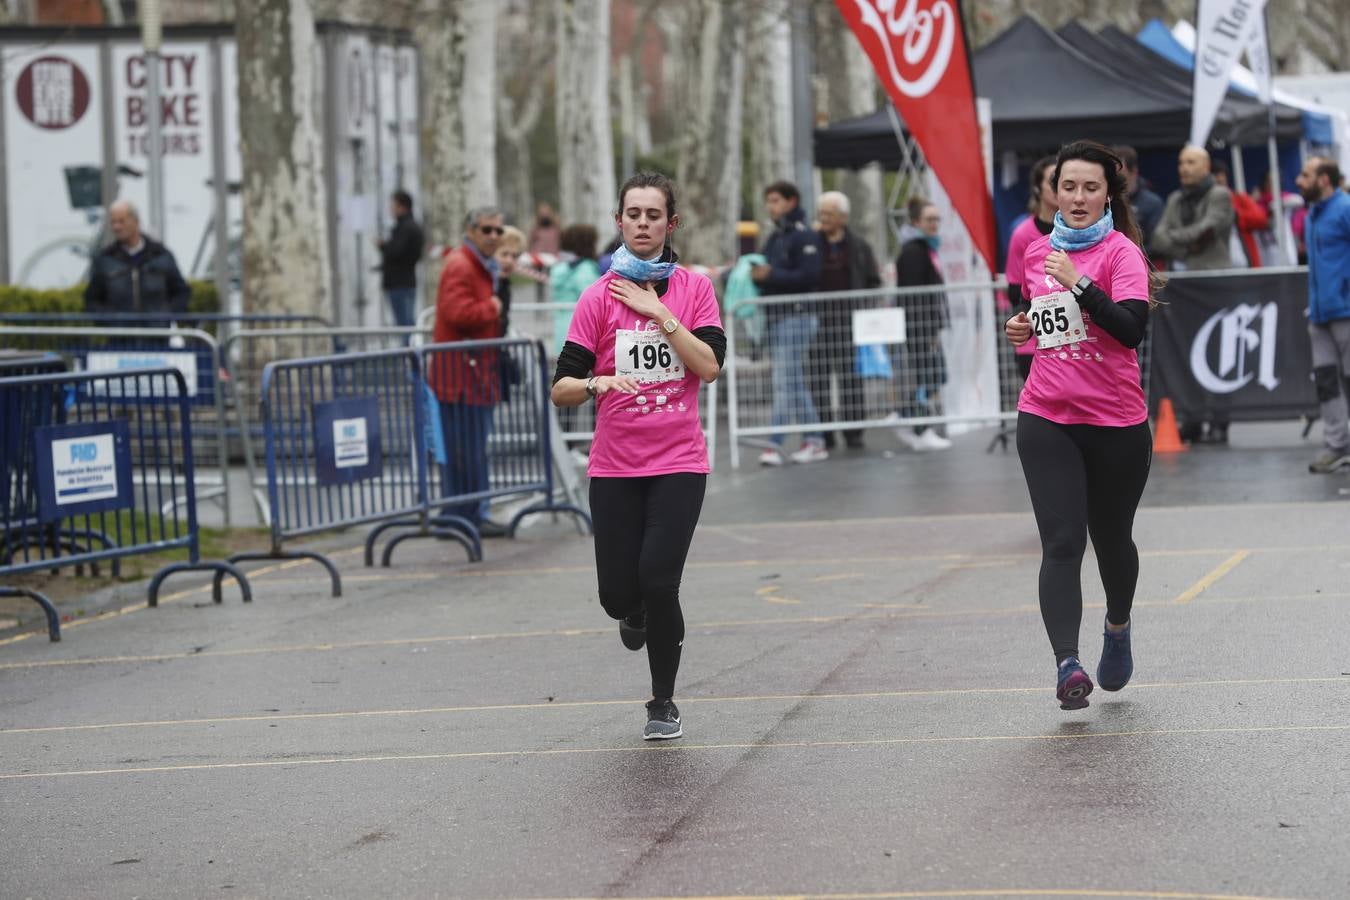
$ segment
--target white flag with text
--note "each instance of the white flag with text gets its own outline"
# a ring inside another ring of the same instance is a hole
[[[1195,59],[1191,143],[1203,147],[1207,141],[1219,108],[1226,94],[1232,69],[1244,50],[1253,49],[1253,41],[1259,39],[1263,47],[1265,43],[1263,16],[1265,0],[1199,0]],[[1268,56],[1262,53],[1267,82],[1269,74]],[[1258,39],[1252,32],[1258,27],[1261,31]]]

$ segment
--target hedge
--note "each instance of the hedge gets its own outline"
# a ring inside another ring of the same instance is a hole
[[[19,313],[81,313],[85,311],[83,297],[85,286],[81,284],[66,289],[37,289],[14,285],[0,285],[0,314]],[[220,300],[214,281],[189,281],[192,293],[189,303],[189,311],[201,313],[215,313],[221,310]]]

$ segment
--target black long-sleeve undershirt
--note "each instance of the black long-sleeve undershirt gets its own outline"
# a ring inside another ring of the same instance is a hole
[[[1130,299],[1114,301],[1096,283],[1092,283],[1076,298],[1080,308],[1091,316],[1093,323],[1099,326],[1124,346],[1132,349],[1138,347],[1145,335],[1149,313],[1148,300]],[[1032,298],[1024,292],[1023,301],[1029,306]]]
[[[562,377],[587,378],[594,368],[596,361],[595,354],[584,346],[567,340],[559,356],[552,383],[556,384]],[[710,325],[694,329],[691,333],[706,344],[712,349],[719,368],[723,366],[726,350],[726,337],[722,328]]]

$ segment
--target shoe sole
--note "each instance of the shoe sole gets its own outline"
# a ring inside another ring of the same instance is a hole
[[[1319,467],[1315,464],[1309,464],[1308,471],[1313,474],[1332,474],[1344,468],[1350,468],[1350,459],[1345,459],[1337,462],[1333,465]]]
[[[646,636],[645,627],[642,629],[638,629],[628,626],[626,622],[621,621],[619,629],[622,643],[628,649],[632,651],[640,650],[645,644]]]
[[[657,733],[649,734],[644,732],[642,736],[642,740],[669,740],[679,738],[683,736],[682,728],[679,729],[673,733]]]
[[[1061,710],[1074,710],[1087,708],[1090,704],[1087,698],[1093,690],[1093,684],[1085,672],[1078,672],[1070,676],[1069,681],[1062,687],[1057,690],[1057,699],[1061,702]]]

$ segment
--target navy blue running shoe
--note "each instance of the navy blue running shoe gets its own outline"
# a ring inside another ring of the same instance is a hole
[[[1089,707],[1087,697],[1093,689],[1093,684],[1076,657],[1068,657],[1058,665],[1058,672],[1056,696],[1063,710],[1074,710]]]
[[[1097,671],[1097,681],[1103,690],[1118,691],[1125,687],[1131,678],[1133,667],[1130,632],[1130,623],[1127,623],[1125,630],[1120,632],[1114,632],[1104,626],[1104,644]]]

